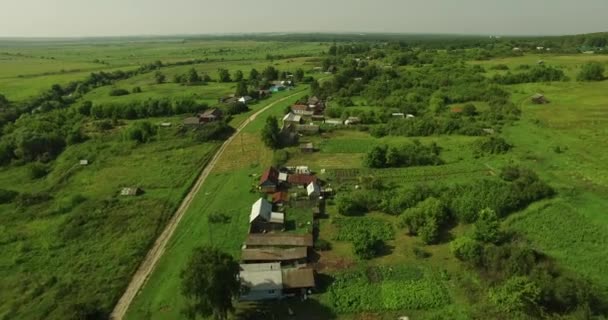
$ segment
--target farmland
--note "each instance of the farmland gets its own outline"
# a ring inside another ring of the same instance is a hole
[[[272,315],[279,318],[312,319],[393,319],[406,315],[412,319],[531,318],[574,318],[586,312],[598,316],[605,315],[608,286],[608,240],[607,157],[608,81],[583,81],[576,79],[586,62],[608,63],[605,55],[492,51],[478,60],[474,50],[441,50],[366,42],[338,43],[225,40],[168,39],[96,42],[0,43],[0,91],[13,106],[25,105],[57,84],[66,88],[94,73],[133,72],[55,99],[48,109],[33,109],[5,125],[2,142],[14,147],[11,158],[0,169],[0,189],[13,197],[0,207],[0,318],[77,319],[83,315],[107,318],[138,267],[210,159],[236,127],[246,124],[226,145],[176,227],[161,256],[128,308],[124,319],[185,319],[181,273],[195,247],[212,246],[238,259],[249,231],[251,204],[264,195],[258,188],[260,175],[272,165],[290,167],[307,166],[332,194],[320,200],[309,199],[287,205],[286,234],[314,234],[314,250],[308,262],[317,271],[317,287],[304,299],[292,298],[264,303],[236,303],[235,317],[244,319]],[[310,78],[289,89],[252,101],[246,109],[229,114],[230,106],[218,102],[234,93],[243,81],[250,92],[258,92],[257,82],[248,78],[251,68],[263,72],[271,68],[291,74],[300,69]],[[263,135],[271,116],[281,121],[292,105],[307,105],[311,96],[322,98],[324,119],[306,118],[299,125],[319,125],[320,133],[298,133],[298,142],[270,146]],[[26,134],[46,130],[66,138],[61,150],[27,154]],[[194,128],[182,125],[184,118],[200,111],[180,108],[180,103],[201,111],[215,106],[224,112],[223,127],[207,123]],[[512,292],[514,280],[541,292],[518,305],[505,305],[519,296]],[[192,72],[211,79],[185,83],[173,79]],[[219,80],[219,69],[234,77],[242,70],[245,81]],[[311,220],[310,203],[321,202],[324,214]],[[120,196],[122,188],[141,188],[139,196]],[[542,93],[549,103],[536,104],[529,97]],[[301,151],[300,143],[313,143],[312,152]],[[301,187],[292,187],[290,196],[307,191]],[[119,111],[136,105],[143,106],[128,114]],[[564,295],[565,289],[589,294]],[[269,108],[251,120],[252,113]],[[319,66],[333,72],[318,73]],[[340,124],[325,123],[330,117]]]

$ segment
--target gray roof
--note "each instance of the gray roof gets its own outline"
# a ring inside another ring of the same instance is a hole
[[[241,255],[241,259],[244,261],[284,261],[304,259],[307,257],[307,247],[297,247],[295,248],[289,248],[285,249],[277,248],[247,248],[242,250]]]
[[[275,212],[272,212],[272,204],[265,199],[261,198],[253,204],[250,215],[250,223],[254,221],[256,218],[261,217],[265,220],[269,222],[276,223],[284,223],[284,214]]]
[[[259,264],[241,264],[239,276],[241,283],[252,291],[271,290],[280,290],[283,288],[282,275],[280,263],[263,263]]]

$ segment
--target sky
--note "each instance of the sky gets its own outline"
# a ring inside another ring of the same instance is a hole
[[[298,0],[95,0],[0,0],[0,37],[71,37],[149,35],[200,34],[269,32],[370,32],[483,34],[498,35],[556,35],[608,31],[608,19],[604,18],[608,10],[608,0]]]

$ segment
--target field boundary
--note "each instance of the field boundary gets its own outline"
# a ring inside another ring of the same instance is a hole
[[[118,320],[123,319],[134,298],[143,286],[154,269],[164,252],[168,243],[176,229],[179,223],[195,197],[227,147],[241,132],[244,128],[261,114],[277,104],[289,99],[303,92],[305,90],[299,90],[294,93],[273,102],[253,114],[240,124],[233,135],[226,140],[207,164],[191,188],[182,201],[180,205],[150,249],[136,271],[133,275],[129,284],[110,315],[110,319]]]

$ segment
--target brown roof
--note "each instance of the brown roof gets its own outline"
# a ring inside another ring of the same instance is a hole
[[[307,111],[309,110],[309,106],[305,105],[294,105],[290,108],[293,110]]]
[[[273,167],[271,167],[265,171],[264,172],[260,178],[259,184],[261,185],[267,181],[273,182],[274,184],[278,183],[278,178],[279,172]]]
[[[310,184],[312,182],[317,182],[317,180],[316,176],[303,174],[292,174],[288,176],[287,181],[291,184],[306,185]]]
[[[294,260],[304,259],[307,258],[307,247],[297,247],[295,248],[282,249],[280,248],[252,248],[242,249],[241,259],[244,261],[261,261],[274,262]]]
[[[310,268],[290,268],[286,269],[282,269],[283,284],[283,288],[287,289],[310,288],[315,287],[315,278],[314,269]]]
[[[219,117],[222,115],[222,111],[216,108],[212,108],[207,110],[200,115],[201,118],[214,117],[212,118]]]
[[[463,112],[463,108],[459,107],[455,107],[451,109],[451,112],[454,113],[459,113]]]
[[[280,202],[284,202],[288,201],[289,197],[288,193],[286,192],[277,192],[272,195],[273,204],[274,203]]]
[[[311,234],[302,235],[279,233],[272,233],[268,234],[249,234],[245,244],[248,246],[282,246],[305,247],[312,247],[313,243],[313,239]]]

